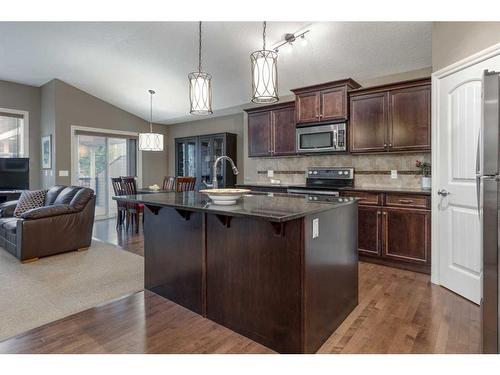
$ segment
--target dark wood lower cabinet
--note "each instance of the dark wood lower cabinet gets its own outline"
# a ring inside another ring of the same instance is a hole
[[[430,274],[431,258],[431,221],[430,198],[424,195],[417,196],[413,195],[381,193],[379,199],[373,199],[374,193],[358,192],[345,192],[343,196],[355,196],[361,199],[358,210],[358,251],[360,260],[377,263],[399,268]]]
[[[383,240],[383,256],[387,258],[424,265],[430,264],[430,211],[426,210],[395,208],[384,208],[382,215],[384,223],[383,226],[384,231]]]
[[[358,209],[358,250],[360,254],[380,256],[381,252],[381,236],[382,232],[381,223],[381,214],[382,212],[380,208],[376,206],[364,206],[360,205]]]

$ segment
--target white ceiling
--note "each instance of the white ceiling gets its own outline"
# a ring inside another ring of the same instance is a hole
[[[0,79],[38,86],[57,78],[145,119],[149,120],[149,98],[147,90],[153,87],[157,92],[154,101],[154,122],[167,123],[200,119],[188,114],[189,108],[187,77],[189,72],[197,70],[197,22],[66,22],[62,23],[42,22],[35,23],[0,22]],[[267,34],[268,46],[280,41],[284,33],[309,28],[308,46],[295,45],[280,50],[278,63],[279,93],[284,97],[293,88],[349,77],[360,81],[431,66],[431,22],[268,22]],[[262,47],[262,22],[205,22],[203,26],[203,70],[213,75],[213,106],[217,114],[229,113],[230,109],[248,103],[250,98],[250,53]]]

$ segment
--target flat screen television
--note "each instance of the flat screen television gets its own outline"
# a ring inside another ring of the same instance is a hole
[[[22,190],[29,189],[29,158],[0,158],[0,190]]]

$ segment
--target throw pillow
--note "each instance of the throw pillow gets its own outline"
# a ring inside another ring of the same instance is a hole
[[[19,199],[16,207],[14,211],[14,216],[19,217],[25,212],[32,209],[41,207],[44,205],[46,193],[46,190],[35,190],[33,191],[23,191]]]

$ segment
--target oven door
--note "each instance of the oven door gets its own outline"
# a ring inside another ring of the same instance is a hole
[[[302,127],[296,129],[297,152],[302,153],[317,152],[332,151],[336,151],[337,125],[320,125],[322,126]]]

